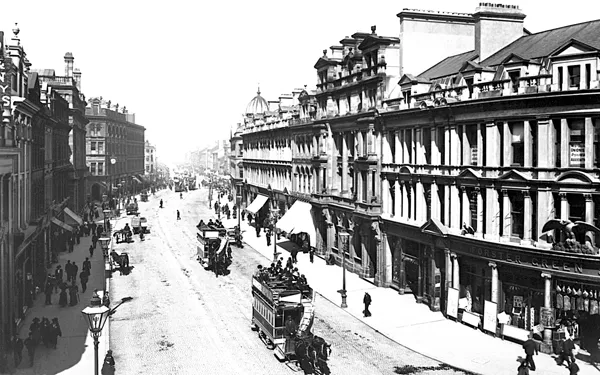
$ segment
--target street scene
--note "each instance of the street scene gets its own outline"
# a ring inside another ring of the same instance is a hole
[[[147,2],[106,0],[93,6],[70,0],[26,0],[2,4],[0,20],[0,374],[50,375],[181,374],[379,374],[600,375],[600,207],[600,36],[599,3],[589,0],[540,4],[531,0],[498,2],[423,0],[381,0],[376,3],[307,0],[297,5],[274,0],[219,2]]]

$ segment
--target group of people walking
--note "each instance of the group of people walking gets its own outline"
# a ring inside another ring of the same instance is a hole
[[[23,359],[23,348],[27,350],[29,365],[31,368],[34,363],[36,349],[41,343],[47,348],[57,349],[58,338],[62,333],[58,318],[54,317],[51,321],[47,318],[43,316],[41,320],[36,316],[29,327],[28,337],[23,341],[18,334],[12,338],[11,343],[14,355],[14,362],[15,368],[19,366]]]
[[[50,272],[47,276],[45,288],[45,304],[49,305],[53,304],[52,299],[52,295],[60,290],[58,303],[62,308],[68,305],[73,306],[78,305],[79,299],[79,287],[77,284],[77,277],[79,272],[79,278],[82,292],[86,292],[91,270],[91,261],[86,257],[82,264],[82,269],[80,273],[79,268],[75,262],[67,261],[64,270],[61,265],[57,266],[53,276]],[[64,280],[65,272],[67,278]]]

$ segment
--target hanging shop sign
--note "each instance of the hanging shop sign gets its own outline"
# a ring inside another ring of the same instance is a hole
[[[596,276],[600,276],[600,263],[596,262],[592,264],[584,264],[583,260],[576,260],[563,258],[563,257],[550,254],[542,254],[538,253],[534,254],[516,250],[512,251],[499,250],[473,246],[456,246],[455,251],[459,253],[465,253],[480,258],[516,265],[521,265],[542,270],[552,270],[564,273],[577,274],[583,274]]]
[[[0,31],[0,114],[3,125],[8,125],[5,123],[10,123],[11,111],[11,82],[10,77],[6,73],[4,43],[4,36],[2,31]]]

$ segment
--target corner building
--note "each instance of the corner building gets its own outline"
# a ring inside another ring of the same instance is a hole
[[[599,20],[532,34],[523,29],[524,14],[515,6],[482,3],[472,16],[475,26],[474,49],[447,57],[418,75],[402,74],[397,97],[388,97],[378,119],[382,133],[381,178],[383,237],[382,256],[391,264],[392,282],[401,292],[411,291],[433,310],[441,309],[448,315],[456,317],[457,305],[462,309],[462,320],[474,325],[505,314],[504,334],[522,341],[530,330],[538,331],[544,338],[542,350],[551,352],[553,320],[564,317],[577,321],[585,316],[598,314],[600,259],[597,246],[599,205],[598,184],[600,118],[597,114],[600,84],[597,71],[600,55]],[[499,48],[490,48],[499,38],[509,42]],[[556,220],[568,220],[576,225],[566,228]]]

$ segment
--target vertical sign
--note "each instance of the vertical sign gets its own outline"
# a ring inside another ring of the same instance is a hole
[[[498,323],[497,316],[497,304],[491,301],[485,300],[484,303],[483,329],[492,333],[496,335],[497,321]]]
[[[0,30],[0,116],[2,123],[2,127],[0,130],[0,139],[4,139],[6,135],[5,131],[6,127],[10,125],[11,113],[11,87],[10,77],[6,74],[5,59],[4,33]]]

